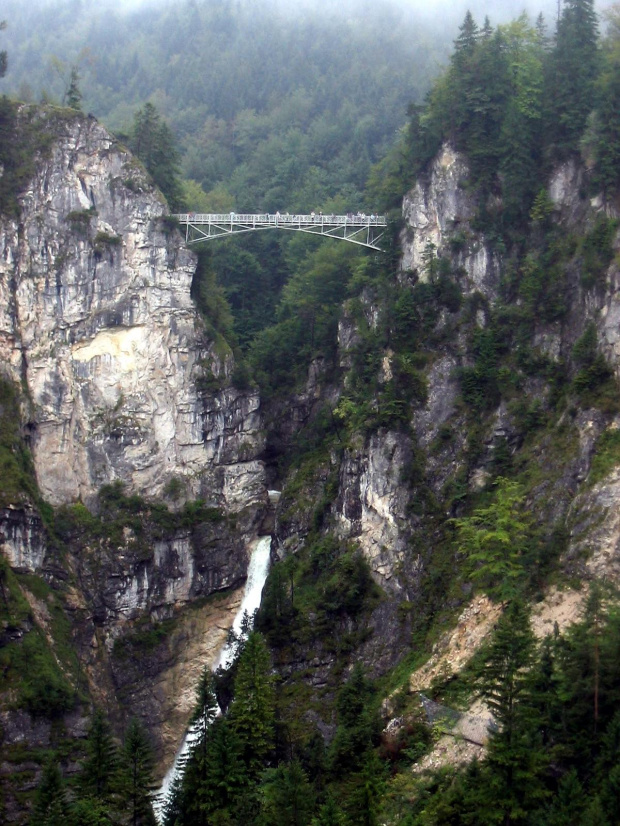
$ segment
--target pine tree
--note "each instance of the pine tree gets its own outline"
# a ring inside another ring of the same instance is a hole
[[[207,826],[209,813],[211,809],[208,753],[211,736],[211,728],[216,716],[218,707],[215,695],[213,676],[210,670],[205,667],[200,677],[196,692],[196,703],[190,722],[190,726],[194,740],[185,768],[183,780],[182,811],[186,820],[198,826]]]
[[[620,184],[620,55],[614,53],[609,59],[606,68],[598,82],[598,103],[596,111],[594,149],[595,163],[594,182],[605,192],[616,192]]]
[[[594,7],[594,0],[564,0],[563,10],[558,22],[555,48],[551,56],[552,87],[546,92],[551,102],[550,117],[547,126],[557,151],[562,155],[575,151],[585,128],[587,119],[593,107],[595,81],[599,72],[598,22]]]
[[[332,795],[328,794],[326,801],[320,808],[317,816],[313,818],[311,826],[346,826],[346,822],[345,815],[336,803]]]
[[[287,765],[283,764],[265,774],[261,785],[263,802],[260,822],[262,826],[309,826],[314,806],[314,796],[311,786],[305,773],[296,760]]]
[[[45,765],[40,783],[37,790],[31,817],[29,822],[30,826],[66,826],[69,812],[69,805],[61,772],[56,757],[52,756]]]
[[[239,660],[234,689],[234,698],[229,711],[231,723],[242,744],[244,761],[251,776],[255,776],[261,771],[273,748],[275,736],[275,693],[269,653],[262,635],[254,631],[248,637]]]
[[[190,722],[190,726],[196,734],[200,741],[206,743],[208,732],[218,713],[219,709],[215,693],[215,689],[213,675],[209,668],[204,667],[196,690],[196,701]]]
[[[4,50],[0,52],[0,78],[4,77],[6,73],[8,67],[8,63],[7,52]],[[6,21],[0,21],[0,32],[6,28]]]
[[[168,794],[166,798],[163,802],[161,819],[163,826],[185,826],[186,821],[184,814],[185,809],[184,792],[184,779],[177,775],[174,779]]]
[[[505,222],[509,225],[516,220],[526,217],[540,183],[541,168],[543,71],[543,52],[537,32],[529,25],[526,15],[522,15],[518,20],[506,27],[505,36],[511,81],[510,97],[501,127],[500,144],[502,183]]]
[[[380,724],[376,709],[373,704],[374,689],[372,685],[365,677],[361,664],[356,664],[350,678],[339,691],[336,703],[338,726],[328,754],[328,761],[332,772],[337,776],[341,776],[348,772],[359,770],[364,764],[367,753],[377,742],[380,730]]]
[[[152,808],[152,794],[155,787],[154,772],[154,760],[151,745],[146,732],[138,721],[133,717],[128,726],[122,752],[122,763],[121,776],[123,801],[129,812],[129,823],[133,826],[154,826],[155,820]]]
[[[149,102],[135,113],[130,148],[144,164],[156,184],[165,196],[172,210],[179,210],[183,207],[182,188],[180,183],[178,166],[179,158],[171,130],[162,120],[155,106]]]
[[[558,790],[552,802],[544,808],[540,809],[532,819],[532,826],[581,826],[584,810],[587,804],[587,798],[574,768],[562,777],[558,785]]]
[[[69,85],[66,94],[65,102],[68,107],[76,110],[81,111],[81,104],[82,94],[79,88],[79,76],[78,67],[74,65],[71,69]]]
[[[210,812],[232,808],[233,804],[241,790],[247,785],[248,779],[243,759],[242,743],[228,720],[221,718],[214,722],[210,734],[206,758],[207,764],[207,778],[208,788],[207,792],[208,808]]]
[[[520,601],[512,601],[498,622],[494,637],[484,656],[484,667],[479,680],[478,690],[493,714],[498,729],[490,734],[487,761],[490,772],[487,788],[487,805],[502,815],[506,823],[516,824],[524,822],[528,812],[537,807],[546,795],[541,773],[548,763],[539,736],[532,694],[531,670],[535,657],[535,643],[528,612]]]
[[[109,725],[101,709],[96,709],[93,716],[86,742],[87,757],[83,763],[78,779],[78,783],[82,797],[90,798],[108,805],[117,791],[118,751],[113,739]]]
[[[489,506],[477,508],[471,516],[451,520],[456,527],[459,551],[466,554],[472,564],[472,579],[480,583],[488,594],[503,601],[517,593],[525,577],[523,561],[532,533],[531,517],[525,512],[523,490],[517,481],[499,477],[496,482],[496,497]]]

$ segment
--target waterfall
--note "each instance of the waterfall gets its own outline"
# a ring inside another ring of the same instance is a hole
[[[272,536],[262,536],[253,542],[246,583],[242,600],[231,627],[237,638],[241,635],[244,618],[246,614],[252,619],[255,612],[260,606],[262,591],[268,574]],[[190,727],[187,731],[180,747],[170,768],[163,779],[161,787],[154,799],[153,807],[158,823],[162,822],[163,808],[175,780],[182,775],[184,765],[197,738],[197,732]],[[214,667],[226,669],[232,664],[236,649],[235,643],[227,640],[223,646]]]

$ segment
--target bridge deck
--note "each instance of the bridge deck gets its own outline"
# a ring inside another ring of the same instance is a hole
[[[336,238],[377,250],[382,249],[377,245],[384,233],[387,223],[385,216],[348,213],[344,215],[328,214],[282,214],[278,213],[238,214],[234,212],[219,214],[202,214],[189,212],[174,216],[186,230],[186,242],[190,244],[245,232],[273,229],[278,229],[303,232]]]

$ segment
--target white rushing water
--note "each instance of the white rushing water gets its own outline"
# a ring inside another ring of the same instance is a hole
[[[241,637],[244,620],[246,613],[252,623],[254,614],[260,606],[262,592],[269,569],[272,536],[263,536],[253,542],[243,598],[232,625],[232,629],[237,639]],[[175,780],[182,775],[183,767],[197,738],[197,732],[190,727],[187,731],[180,747],[170,768],[166,774],[159,789],[153,806],[157,820],[161,824],[163,817],[163,808]],[[233,661],[236,650],[236,643],[234,637],[232,641],[226,641],[213,668],[229,668]]]

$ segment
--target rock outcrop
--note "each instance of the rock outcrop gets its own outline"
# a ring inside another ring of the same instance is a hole
[[[31,403],[29,427],[38,483],[43,496],[54,506],[79,499],[87,502],[102,485],[120,479],[135,493],[160,496],[171,482],[181,486],[184,498],[201,498],[230,510],[265,501],[262,466],[257,459],[262,448],[257,394],[228,388],[203,401],[196,384],[205,371],[224,378],[232,369],[232,355],[218,352],[201,331],[201,323],[189,294],[196,261],[169,219],[167,209],[140,166],[94,119],[79,117],[65,120],[48,156],[40,158],[33,178],[20,199],[20,216],[0,223],[0,361],[13,380],[23,381]]]
[[[249,542],[256,536],[269,504],[263,462],[264,441],[258,391],[236,389],[231,382],[235,359],[225,341],[211,337],[189,294],[197,264],[143,167],[94,119],[64,110],[24,108],[17,114],[17,125],[50,133],[33,164],[33,176],[18,196],[16,213],[0,217],[0,374],[21,389],[23,439],[29,445],[41,499],[55,507],[69,505],[69,517],[55,525],[67,553],[60,554],[57,536],[52,541],[29,492],[3,499],[0,514],[0,549],[15,573],[39,573],[52,585],[57,615],[62,615],[78,662],[76,676],[56,652],[58,630],[43,600],[35,600],[26,587],[22,589],[33,615],[14,629],[6,622],[11,642],[42,633],[67,683],[103,706],[120,732],[128,716],[140,715],[152,733],[162,774],[179,744],[192,705],[194,684],[201,669],[215,658],[233,620],[247,571]],[[36,748],[55,747],[48,734],[26,712],[7,710],[3,719],[3,744],[18,754],[20,741]],[[102,505],[97,492],[114,482],[117,495],[133,498],[133,517],[118,509],[96,524],[81,503],[96,511]],[[22,790],[33,790],[40,764],[29,761]],[[79,742],[86,725],[74,726],[68,715],[63,724]],[[21,811],[11,786],[7,811]],[[12,761],[0,782],[10,784]],[[0,694],[1,703],[15,698]]]

